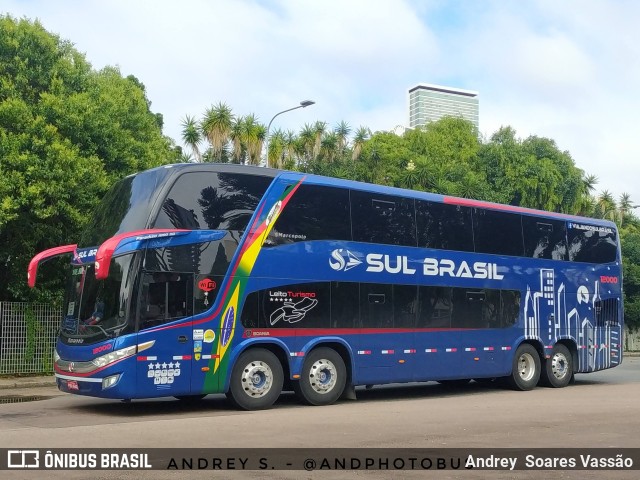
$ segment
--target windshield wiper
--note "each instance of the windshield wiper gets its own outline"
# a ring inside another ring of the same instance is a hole
[[[84,325],[85,328],[90,328],[94,327],[99,329],[105,336],[107,338],[113,338],[113,332],[108,332],[102,327],[98,324],[94,324],[92,325]]]

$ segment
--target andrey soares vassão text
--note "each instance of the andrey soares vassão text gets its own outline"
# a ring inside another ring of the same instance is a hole
[[[465,468],[488,469],[507,469],[511,470],[522,469],[572,469],[576,468],[585,469],[631,469],[634,465],[633,459],[620,454],[608,456],[596,456],[587,454],[575,456],[557,457],[543,457],[530,454],[521,459],[518,457],[503,457],[491,455],[485,457],[479,456],[469,455],[465,463]],[[523,465],[519,464],[518,460],[523,460]]]

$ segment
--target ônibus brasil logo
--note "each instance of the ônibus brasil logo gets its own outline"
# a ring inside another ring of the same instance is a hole
[[[329,264],[331,268],[337,271],[347,271],[353,268],[362,263],[354,254],[349,251],[345,249],[337,249],[331,252],[331,259],[329,259]]]

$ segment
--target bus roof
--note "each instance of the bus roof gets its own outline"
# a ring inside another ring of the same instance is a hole
[[[191,164],[183,163],[163,166],[158,168],[171,168],[179,171],[190,170],[238,173],[248,173],[256,175],[281,178],[286,180],[299,181],[304,178],[306,182],[318,185],[338,187],[389,195],[395,195],[441,203],[517,213],[528,215],[545,217],[611,227],[616,228],[615,223],[609,220],[578,216],[569,214],[545,211],[522,207],[438,194],[415,190],[386,186],[351,180],[323,176],[319,175],[254,166],[234,164],[206,163]]]

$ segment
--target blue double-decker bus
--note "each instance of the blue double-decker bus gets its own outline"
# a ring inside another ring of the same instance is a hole
[[[238,165],[184,164],[161,167],[133,175],[117,183],[104,198],[78,245],[58,246],[35,255],[29,266],[29,285],[34,286],[39,262],[65,253],[72,257],[65,306],[55,353],[55,373],[60,391],[123,400],[169,396],[188,399],[223,392],[242,410],[271,407],[284,389],[292,389],[303,402],[314,405],[331,404],[342,396],[355,398],[355,386],[427,381],[454,382],[506,380],[517,390],[529,390],[540,384],[564,388],[577,372],[590,372],[616,366],[622,361],[623,304],[620,245],[615,224],[611,222],[304,174]]]

